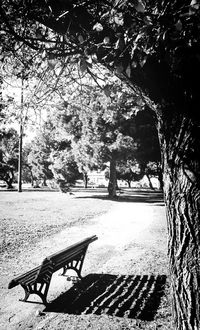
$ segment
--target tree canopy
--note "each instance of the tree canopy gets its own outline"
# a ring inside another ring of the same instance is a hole
[[[200,10],[198,1],[180,1],[176,0],[170,1],[124,1],[92,1],[88,4],[84,1],[67,1],[62,0],[34,1],[27,0],[14,2],[3,0],[0,12],[2,22],[1,43],[2,55],[11,51],[18,55],[20,41],[32,48],[34,52],[41,52],[46,51],[46,55],[49,59],[75,55],[74,59],[79,62],[82,71],[90,69],[91,61],[99,61],[117,73],[123,79],[127,79],[138,86],[155,102],[165,101],[172,104],[182,104],[181,111],[189,111],[197,116],[196,104],[198,104],[198,84],[194,83],[198,80],[200,67],[199,54],[199,30]]]

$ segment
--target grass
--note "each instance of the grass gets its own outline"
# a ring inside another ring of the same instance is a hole
[[[56,233],[67,227],[73,226],[78,223],[82,225],[89,219],[107,212],[111,206],[111,201],[107,200],[107,201],[100,200],[96,203],[91,203],[91,200],[87,199],[81,199],[77,200],[72,198],[68,195],[57,192],[43,192],[34,191],[19,193],[15,191],[8,192],[0,192],[0,207],[1,211],[0,234],[0,249],[1,253],[11,253],[12,251],[19,252],[27,245],[34,244],[39,240]]]
[[[82,309],[83,305],[72,305],[72,314],[65,308],[62,301],[60,313],[46,311],[43,318],[35,318],[32,309],[26,318],[22,304],[17,306],[18,293],[6,291],[9,276],[27,268],[27,262],[31,268],[39,256],[45,254],[50,248],[54,249],[62,243],[63,237],[59,235],[64,232],[70,233],[74,240],[79,236],[79,232],[84,235],[92,228],[93,233],[101,236],[91,249],[84,266],[91,281],[97,276],[106,281],[119,276],[122,280],[124,275],[135,276],[143,281],[148,274],[155,279],[163,276],[167,278],[166,239],[166,227],[162,197],[158,192],[123,190],[117,199],[111,200],[107,198],[107,193],[105,189],[81,189],[75,189],[73,195],[50,191],[25,191],[21,193],[14,191],[0,191],[0,209],[1,249],[0,260],[2,271],[2,290],[0,298],[6,301],[3,311],[4,318],[3,329],[19,329],[24,330],[28,328],[45,330],[64,329],[109,329],[114,330],[118,329],[171,330],[171,320],[169,296],[169,284],[168,280],[164,292],[156,292],[163,297],[153,319],[149,321],[145,319],[118,317],[106,314],[97,315],[93,313],[85,315],[77,315],[77,311]],[[19,321],[15,320],[12,328],[9,320],[8,327],[4,326],[7,319],[14,319],[13,314]],[[64,297],[60,299],[69,299],[68,293],[64,291]],[[95,288],[94,294],[103,289],[99,286]],[[141,226],[143,228],[141,232],[133,232]],[[127,286],[125,282],[123,289],[127,292]],[[14,308],[10,310],[10,299]],[[84,285],[91,287],[90,281]],[[56,310],[59,309],[55,299]],[[155,307],[152,302],[152,311]],[[98,274],[92,276],[93,272]],[[75,291],[75,302],[77,295]],[[81,294],[80,303],[83,298]]]

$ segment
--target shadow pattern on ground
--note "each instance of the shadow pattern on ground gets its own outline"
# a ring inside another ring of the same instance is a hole
[[[158,206],[164,205],[163,194],[162,192],[156,191],[129,191],[131,192],[121,190],[117,195],[115,198],[111,198],[107,195],[94,195],[82,196],[74,197],[78,199],[83,199],[92,198],[97,199],[112,200],[118,202],[123,202],[148,203],[152,203],[155,205],[160,205]]]
[[[78,315],[83,314],[106,314],[119,317],[137,318],[142,320],[151,321],[154,317],[159,305],[164,292],[166,281],[166,275],[160,275],[156,276],[150,275],[138,275],[134,276],[102,274],[89,274],[78,283],[71,287],[68,291],[64,293],[52,302],[46,307],[45,312],[52,312],[74,314]]]

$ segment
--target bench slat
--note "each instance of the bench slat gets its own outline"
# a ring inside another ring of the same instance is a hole
[[[78,260],[81,256],[82,254],[81,251],[78,255],[76,252],[73,256],[73,254],[69,257],[60,261],[57,262],[54,269],[56,270],[54,271],[56,271],[61,268],[68,264],[69,263],[74,260]]]
[[[63,267],[69,265],[69,263],[76,259],[77,263],[81,258],[86,251],[89,244],[98,239],[99,238],[95,235],[87,238],[76,243],[60,251],[49,256],[44,259],[41,265],[36,267],[31,270],[16,277],[9,282],[8,287],[10,289],[20,284],[24,287],[25,291],[25,300],[29,299],[28,298],[27,292],[25,287],[37,283],[48,283],[48,287],[53,273]],[[45,293],[45,297],[42,298],[44,303],[46,302],[46,298],[48,289],[47,289]],[[80,269],[76,268],[77,272],[80,273],[81,266]]]
[[[85,244],[89,244],[94,241],[98,239],[96,235],[94,235],[92,236],[80,241],[77,243],[70,246],[65,249],[62,250],[47,257],[48,259],[52,259],[58,255],[60,255],[66,253],[68,251],[72,250],[77,247],[84,244],[85,242]]]
[[[66,255],[58,256],[56,257],[58,258],[52,259],[53,264],[56,265],[57,263],[61,263],[63,260],[64,262],[68,259],[70,259],[76,255],[78,255],[84,252],[82,251],[85,251],[86,247],[86,246],[82,246],[84,247],[80,247],[74,251],[69,251]]]
[[[32,276],[36,276],[38,271],[40,267],[41,266],[38,266],[29,271],[18,276],[11,281],[10,282],[8,286],[9,290],[10,289],[18,285],[19,283],[20,285],[21,280],[25,279],[23,278],[28,278],[30,275],[30,277]]]

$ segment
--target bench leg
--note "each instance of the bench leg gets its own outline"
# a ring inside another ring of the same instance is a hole
[[[47,295],[50,283],[51,282],[44,282],[42,283],[37,283],[30,285],[21,285],[23,288],[25,292],[25,296],[24,299],[20,299],[20,301],[26,302],[31,294],[37,294],[41,299],[44,305],[47,305]]]
[[[73,260],[69,262],[63,267],[63,271],[61,275],[65,276],[64,275],[66,274],[67,270],[72,269],[75,271],[76,271],[77,275],[78,275],[79,279],[82,279],[81,272],[85,256],[87,249],[87,247],[82,254],[78,257],[77,257]]]

